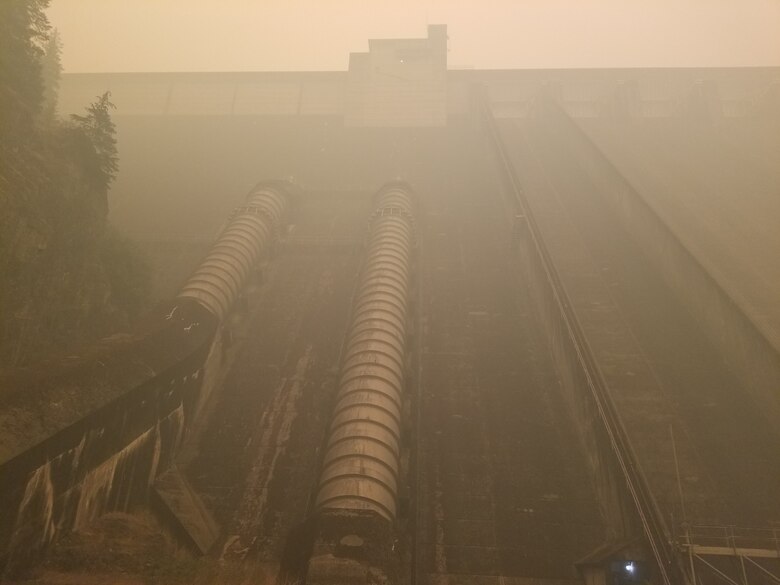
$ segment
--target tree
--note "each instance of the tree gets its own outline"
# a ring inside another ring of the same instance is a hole
[[[54,121],[56,114],[59,88],[62,70],[61,59],[62,43],[56,27],[50,35],[44,49],[44,53],[41,63],[41,74],[43,89],[42,117],[45,122],[50,123]]]
[[[110,100],[110,92],[106,91],[94,102],[86,108],[87,114],[83,116],[72,114],[71,118],[89,141],[93,150],[94,157],[94,168],[90,170],[100,186],[106,189],[114,179],[118,170],[118,159],[115,134],[115,126],[111,118],[110,109],[116,108]]]
[[[119,168],[110,94],[105,92],[80,115],[64,120],[55,118],[61,65],[60,60],[61,45],[58,33],[51,30],[45,14],[50,0],[0,0],[0,364],[8,357],[11,363],[24,363],[37,358],[39,352],[60,349],[92,335],[104,334],[107,323],[116,324],[142,307],[148,272],[128,243],[107,229],[108,189]]]
[[[40,62],[50,27],[45,12],[50,0],[0,0],[0,148],[21,142],[31,135],[34,122],[41,108],[42,95],[41,66]]]

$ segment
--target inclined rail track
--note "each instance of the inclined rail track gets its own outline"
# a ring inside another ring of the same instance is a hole
[[[662,582],[666,585],[675,585],[690,582],[673,547],[660,510],[638,465],[626,433],[608,393],[607,387],[541,234],[513,165],[507,153],[486,97],[482,95],[480,101],[481,114],[502,173],[510,188],[514,203],[525,218],[535,250],[539,258],[569,339],[576,354],[577,361],[582,370],[604,431],[609,441],[611,452],[625,483],[625,488],[633,505],[649,547],[655,560]]]

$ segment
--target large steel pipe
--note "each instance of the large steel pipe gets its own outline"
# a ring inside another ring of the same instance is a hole
[[[376,210],[372,217],[369,244],[356,295],[351,326],[348,333],[336,402],[320,480],[317,502],[318,509],[373,510],[389,520],[395,519],[399,468],[400,432],[405,363],[405,345],[410,263],[414,233],[411,196],[406,185],[392,184],[378,192]]]
[[[286,209],[288,196],[283,187],[273,183],[257,185],[247,197],[246,205],[235,209],[230,219],[211,250],[204,260],[183,287],[178,296],[182,298],[193,298],[222,320],[244,284],[247,277],[261,253],[272,237]]]

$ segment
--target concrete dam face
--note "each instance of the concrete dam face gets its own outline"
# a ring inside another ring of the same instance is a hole
[[[101,534],[106,519],[150,516],[167,544],[193,562],[201,582],[573,585],[577,583],[776,583],[780,574],[780,229],[780,71],[773,69],[446,71],[446,30],[432,26],[426,39],[372,41],[369,53],[352,55],[349,72],[237,74],[77,74],[63,78],[61,110],[104,87],[114,95],[122,171],[112,193],[112,222],[145,249],[155,272],[155,308],[131,330],[62,360],[4,375],[0,411],[0,563],[9,581]]]

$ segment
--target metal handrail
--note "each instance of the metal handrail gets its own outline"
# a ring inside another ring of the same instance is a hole
[[[678,544],[686,546],[716,546],[724,548],[734,548],[742,550],[757,549],[775,550],[780,558],[780,527],[751,527],[727,525],[715,525],[691,524],[684,527],[685,529],[677,539]]]

